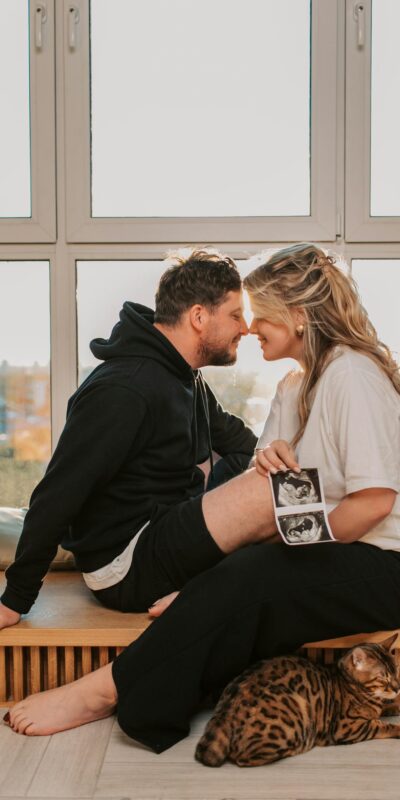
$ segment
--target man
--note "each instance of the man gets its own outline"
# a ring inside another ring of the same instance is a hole
[[[210,250],[193,250],[187,258],[177,255],[161,279],[157,293],[155,314],[139,304],[126,303],[108,341],[96,338],[91,345],[94,355],[103,360],[69,400],[66,425],[45,476],[33,493],[14,563],[7,571],[7,586],[0,605],[0,628],[15,624],[34,602],[59,543],[72,552],[88,586],[105,605],[127,611],[143,611],[164,595],[181,588],[190,578],[219,561],[228,552],[254,540],[254,531],[232,536],[208,530],[202,510],[205,476],[211,468],[211,485],[244,471],[254,450],[256,438],[240,419],[223,411],[199,371],[201,366],[234,364],[240,339],[248,332],[244,319],[240,277],[233,260]],[[222,457],[215,471],[212,464],[212,450]]]

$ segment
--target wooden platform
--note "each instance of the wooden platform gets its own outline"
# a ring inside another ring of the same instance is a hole
[[[109,662],[131,642],[136,639],[151,622],[147,614],[122,613],[103,608],[86,587],[80,574],[72,572],[53,572],[47,576],[38,598],[29,615],[17,625],[0,631],[0,702],[16,702],[27,694],[67,683]],[[0,592],[3,592],[4,580],[4,574],[0,578]]]
[[[0,631],[0,703],[10,705],[28,694],[65,684],[113,660],[129,643],[138,638],[152,621],[147,614],[122,613],[104,608],[86,587],[80,574],[73,572],[53,572],[48,575],[38,598],[29,615],[17,625]],[[361,634],[305,644],[302,650],[312,661],[333,662],[347,649],[358,643],[368,641],[379,642],[391,633],[383,631],[370,634]],[[0,573],[0,594],[3,590],[5,575]],[[396,646],[400,648],[400,636]]]

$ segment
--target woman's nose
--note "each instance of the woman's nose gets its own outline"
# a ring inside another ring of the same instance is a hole
[[[253,318],[250,325],[249,330],[250,334],[257,334],[258,330],[257,322],[255,318]]]

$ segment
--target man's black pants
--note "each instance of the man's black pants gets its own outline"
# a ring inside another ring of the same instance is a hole
[[[123,580],[111,587],[93,592],[99,601],[107,607],[127,612],[132,611],[138,612],[145,611],[159,598],[183,587],[190,579],[219,562],[225,555],[220,549],[207,529],[203,515],[201,495],[172,506],[159,506],[146,529],[142,532],[135,548],[131,567]],[[208,478],[207,491],[221,485],[241,471],[236,471],[222,457],[215,465],[213,474]]]

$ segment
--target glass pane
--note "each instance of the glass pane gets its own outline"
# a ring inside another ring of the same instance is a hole
[[[395,356],[396,360],[400,360],[400,332],[398,319],[399,313],[400,279],[400,260],[392,259],[358,259],[352,261],[352,273],[358,285],[362,301],[377,332],[380,340],[389,346]]]
[[[154,297],[159,279],[166,266],[160,261],[141,261],[95,262],[79,261],[77,265],[78,275],[77,299],[78,303],[78,328],[79,382],[83,381],[92,370],[99,363],[90,352],[89,343],[91,339],[100,336],[107,339],[117,319],[124,300],[131,300],[154,308]],[[257,433],[261,432],[278,381],[296,363],[290,360],[267,363],[263,361],[257,338],[251,335],[243,338],[239,347],[237,364],[231,367],[209,367],[201,370],[225,408],[242,417]],[[248,265],[238,263],[243,276],[250,270]],[[96,304],[93,303],[94,286],[96,293]],[[246,317],[250,322],[250,311],[246,311]]]
[[[114,325],[118,322],[120,309],[127,299],[154,308],[154,298],[159,279],[166,266],[160,261],[77,261],[77,298],[79,383],[81,383],[99,362],[91,353],[89,345],[92,339],[98,337],[108,338]],[[96,295],[96,303],[93,302],[94,291]]]
[[[25,0],[0,0],[1,37],[0,56],[0,94],[2,107],[0,131],[0,217],[31,217],[31,192],[29,78],[29,3]]]
[[[43,475],[49,459],[51,450],[50,409],[50,328],[49,297],[49,262],[0,262],[0,292],[2,300],[2,308],[0,318],[0,340],[3,344],[0,370],[0,506],[27,507],[33,489]]]
[[[400,50],[398,44],[398,36],[400,28],[400,3],[396,0],[374,0],[372,6],[372,60],[371,83],[371,216],[400,216],[400,105],[398,101],[400,93]]]
[[[92,216],[127,217],[310,215],[310,0],[288,0],[283,4],[272,0],[167,0],[114,0],[111,13],[109,0],[91,0]]]

